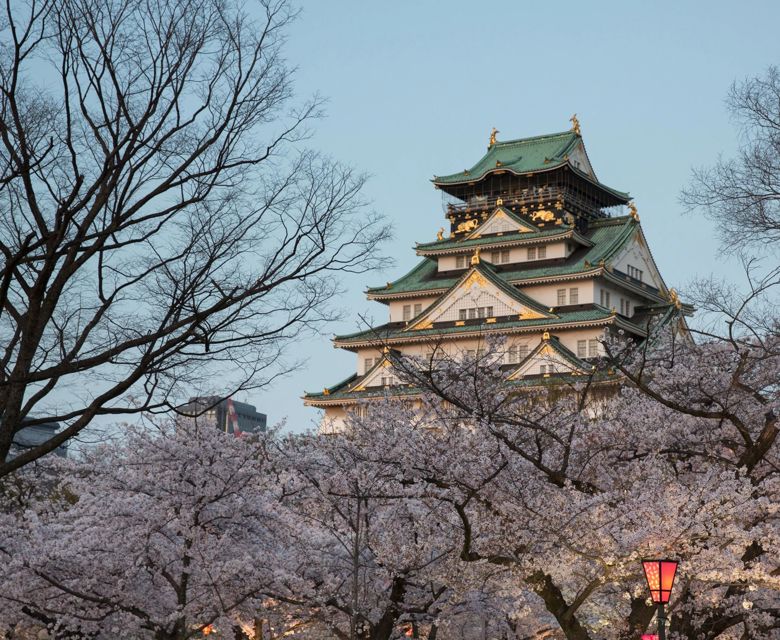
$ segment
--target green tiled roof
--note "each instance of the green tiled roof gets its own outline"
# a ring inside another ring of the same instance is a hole
[[[550,169],[568,162],[564,157],[572,151],[580,141],[580,137],[572,131],[507,141],[497,142],[489,148],[486,154],[469,170],[445,176],[436,176],[432,181],[438,185],[454,184],[479,180],[492,171],[498,169],[511,171],[521,174]],[[500,161],[500,167],[495,165]]]
[[[503,331],[518,328],[543,328],[550,325],[558,325],[605,320],[614,316],[611,311],[597,305],[588,308],[557,312],[554,317],[519,320],[499,321],[495,323],[468,324],[461,326],[443,326],[417,330],[406,331],[406,323],[389,323],[358,332],[334,337],[334,343],[379,342],[396,338],[422,338],[434,336],[464,333]],[[644,330],[633,325],[630,321],[620,318],[620,322],[630,328],[635,330],[641,335]]]
[[[451,239],[420,244],[416,245],[415,249],[419,251],[446,250],[453,249],[468,248],[487,244],[521,240],[526,240],[530,241],[538,239],[547,239],[559,235],[564,235],[569,233],[573,230],[569,227],[555,226],[557,227],[535,232],[508,232],[501,236],[494,235],[469,239]]]
[[[584,236],[594,245],[585,251],[577,252],[565,260],[546,265],[537,262],[530,266],[524,266],[521,262],[515,269],[498,271],[499,277],[507,282],[519,282],[524,280],[554,276],[576,274],[594,269],[602,259],[607,261],[630,240],[639,223],[629,216],[617,218],[609,218],[591,222],[589,230]],[[368,288],[367,293],[381,298],[383,294],[411,293],[431,290],[439,292],[449,289],[459,280],[462,274],[439,276],[436,259],[425,258],[406,275],[384,287]]]
[[[316,401],[341,400],[366,400],[387,397],[397,397],[421,394],[423,391],[420,387],[403,385],[401,386],[369,388],[358,391],[350,390],[350,380],[328,388],[328,394],[321,392],[305,392],[304,399]],[[583,378],[582,374],[574,374],[570,372],[557,372],[550,377],[544,377],[531,375],[511,381],[512,386],[524,387],[533,386],[547,387],[553,385],[566,383],[571,384],[581,381]],[[597,371],[587,374],[593,382],[615,381],[619,376],[602,370]],[[585,365],[583,369],[587,371],[590,367]]]
[[[489,147],[486,154],[470,169],[453,174],[433,177],[434,184],[443,187],[450,185],[464,184],[480,180],[493,171],[509,171],[519,175],[550,170],[566,165],[575,173],[606,190],[619,199],[626,202],[631,198],[628,194],[608,187],[600,183],[592,176],[586,174],[570,163],[567,156],[582,142],[581,136],[570,130],[564,132],[507,141],[500,141]]]

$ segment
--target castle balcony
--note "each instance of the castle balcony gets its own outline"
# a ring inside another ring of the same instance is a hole
[[[564,211],[587,216],[593,218],[603,218],[609,215],[602,207],[595,205],[591,199],[584,197],[573,189],[556,186],[537,188],[528,188],[509,193],[505,192],[470,196],[467,201],[457,200],[451,197],[445,196],[443,202],[446,215],[458,217],[462,214],[473,214],[488,211],[492,211],[499,206],[503,206],[522,214],[521,207],[537,207],[540,203],[544,203],[546,207],[554,208],[556,203],[560,203]]]

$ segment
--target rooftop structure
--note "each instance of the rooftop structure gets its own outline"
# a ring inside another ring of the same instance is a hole
[[[46,442],[54,436],[60,430],[60,424],[56,422],[46,422],[48,423],[37,424],[21,428],[14,436],[12,446],[8,456],[13,457],[25,450],[36,447]],[[52,454],[62,457],[67,457],[68,445],[66,442],[55,449]]]
[[[188,403],[180,409],[183,414],[214,422],[215,426],[221,430],[239,436],[244,433],[264,433],[267,428],[267,415],[257,411],[254,405],[236,401],[231,398],[224,399],[218,396],[203,396],[190,398]]]
[[[591,373],[596,360],[603,355],[601,341],[606,331],[620,330],[640,341],[647,337],[649,318],[675,323],[686,332],[684,315],[691,312],[664,283],[649,249],[636,208],[628,194],[600,183],[590,163],[575,115],[570,131],[501,142],[494,128],[487,151],[470,169],[432,179],[435,187],[444,193],[449,232],[441,227],[436,239],[415,244],[420,261],[406,275],[385,285],[367,288],[367,298],[389,306],[388,323],[334,338],[334,346],[357,354],[357,370],[344,381],[304,396],[305,404],[325,409],[325,418],[340,423],[348,410],[369,398],[388,396],[412,397],[420,391],[402,384],[393,373],[390,352],[423,356],[433,343],[453,354],[477,354],[488,335],[506,338],[505,368],[509,379],[521,386],[549,383],[549,379]]]

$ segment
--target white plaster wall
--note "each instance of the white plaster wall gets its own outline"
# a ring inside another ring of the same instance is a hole
[[[609,309],[613,308],[619,312],[621,311],[620,299],[629,300],[631,304],[629,316],[633,315],[635,308],[645,302],[640,298],[619,287],[607,283],[600,279],[597,281],[594,299],[594,303],[601,304],[601,291],[610,292],[610,300]]]
[[[450,271],[456,269],[456,255],[448,255],[446,256],[440,256],[437,261],[438,265],[438,271]],[[470,266],[469,265],[469,261],[467,257],[466,263],[466,267]]]
[[[555,242],[544,245],[546,248],[546,259],[563,258],[568,256],[576,248],[576,244],[565,242]],[[510,252],[509,263],[498,263],[501,264],[519,263],[528,261],[528,246],[520,247],[509,247]],[[456,269],[456,256],[452,255],[438,257],[438,271],[448,271]],[[480,259],[492,263],[492,252],[497,249],[486,248],[480,252]],[[473,251],[467,254],[466,263],[468,269]]]
[[[357,365],[356,370],[359,376],[366,374],[365,361],[368,357],[372,359],[382,357],[381,349],[377,348],[364,348],[357,351]]]
[[[519,288],[522,292],[541,304],[546,307],[557,307],[557,293],[558,289],[566,289],[566,304],[569,305],[570,289],[574,288],[578,289],[578,300],[577,304],[589,304],[594,302],[594,279],[589,279],[585,280],[580,280],[548,284],[527,286]]]
[[[565,347],[572,351],[576,356],[577,352],[577,342],[581,340],[602,339],[604,335],[604,327],[589,327],[591,328],[575,329],[566,331],[554,332],[553,333]],[[599,355],[603,354],[603,350],[599,344]]]
[[[389,302],[389,308],[390,322],[399,322],[403,321],[403,307],[406,305],[411,305],[412,317],[414,317],[414,304],[421,304],[423,311],[439,298],[435,296],[427,296],[429,297],[411,298]]]

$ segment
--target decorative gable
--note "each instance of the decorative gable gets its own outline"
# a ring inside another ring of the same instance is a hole
[[[467,237],[467,239],[473,239],[485,235],[508,233],[515,232],[526,233],[539,231],[536,227],[530,223],[524,221],[502,207],[499,207],[488,217],[486,221]]]
[[[366,388],[392,386],[399,384],[398,376],[394,372],[392,364],[386,355],[370,369],[365,375],[362,381],[351,390],[356,392],[365,390]]]
[[[573,149],[569,155],[569,161],[571,165],[595,179],[595,174],[585,151],[583,143],[581,142]]]
[[[583,373],[589,370],[589,365],[578,358],[555,338],[551,338],[546,332],[541,342],[508,377],[509,380],[516,380],[529,375],[535,375]]]
[[[614,258],[611,262],[612,267],[633,278],[649,284],[662,292],[666,292],[666,287],[652,257],[641,230],[637,228],[633,238]]]
[[[411,324],[407,330],[424,329],[430,328],[436,322],[453,322],[463,321],[467,319],[517,315],[522,319],[533,319],[555,317],[550,313],[544,313],[529,303],[522,302],[523,293],[512,291],[509,285],[500,286],[482,273],[475,266],[457,284]]]

